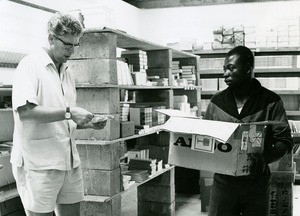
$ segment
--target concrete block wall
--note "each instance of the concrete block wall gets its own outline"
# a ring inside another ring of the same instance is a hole
[[[120,162],[121,146],[119,142],[108,142],[105,144],[104,140],[114,140],[120,138],[119,115],[119,88],[112,86],[117,84],[117,62],[116,57],[117,35],[109,33],[102,33],[95,31],[90,32],[86,31],[80,41],[81,45],[76,51],[69,62],[69,66],[74,72],[77,88],[77,105],[95,114],[109,114],[114,116],[114,119],[109,119],[104,129],[100,130],[86,129],[88,130],[77,130],[76,135],[77,143],[77,147],[82,163],[84,186],[85,199],[81,206],[81,215],[86,216],[93,216],[97,215],[104,216],[117,216],[121,215],[121,179]],[[110,87],[104,87],[102,86],[109,83]]]
[[[162,215],[167,216],[175,216],[175,183],[174,179],[175,173],[175,169],[173,168],[161,175],[139,186],[138,187],[138,215],[141,216],[157,215],[158,216]]]

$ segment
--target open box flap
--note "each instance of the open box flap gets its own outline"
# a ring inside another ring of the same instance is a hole
[[[164,130],[176,133],[196,134],[210,136],[215,138],[221,141],[226,142],[234,132],[240,124],[236,123],[226,122],[214,121],[182,117],[172,117],[163,125],[162,125],[161,129]]]

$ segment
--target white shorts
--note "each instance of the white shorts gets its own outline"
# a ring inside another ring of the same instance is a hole
[[[17,186],[18,191],[23,204],[24,208],[33,212],[40,213],[44,213],[53,212],[57,203],[60,204],[72,204],[77,203],[82,201],[84,197],[82,171],[80,166],[70,171],[50,170],[24,170],[24,167],[17,167],[13,166],[13,174],[16,180]]]

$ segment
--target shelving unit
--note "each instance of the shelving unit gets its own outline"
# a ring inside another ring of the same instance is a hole
[[[135,103],[148,103],[163,104],[168,108],[174,108],[173,95],[187,95],[190,105],[200,108],[201,92],[199,87],[185,89],[185,86],[171,86],[172,70],[172,61],[178,61],[183,65],[192,65],[199,69],[199,56],[167,47],[131,36],[121,31],[106,28],[104,29],[87,29],[81,40],[81,45],[68,62],[69,67],[74,71],[77,81],[76,87],[78,96],[77,105],[95,113],[110,114],[115,116],[114,120],[109,120],[106,127],[102,131],[88,130],[82,130],[77,133],[77,147],[81,158],[85,185],[85,200],[82,205],[81,215],[93,215],[94,210],[98,209],[97,215],[120,215],[121,197],[120,181],[121,177],[120,160],[124,154],[123,149],[124,142],[134,140],[139,147],[150,146],[150,157],[152,149],[158,152],[164,152],[164,155],[155,155],[157,159],[161,159],[166,163],[166,154],[169,143],[168,134],[164,132],[157,133],[160,127],[156,125],[144,133],[126,137],[120,137],[119,120],[120,90],[136,91]],[[167,215],[173,215],[175,211],[175,197],[174,166],[157,172],[144,182],[136,184],[138,188],[138,209],[139,215],[157,215],[163,211]],[[157,75],[163,78],[169,78],[169,86],[151,86],[117,85],[117,48],[129,50],[142,50],[147,52],[148,66],[147,74],[150,70],[152,75]],[[110,209],[105,212],[99,208],[104,209]]]
[[[293,153],[291,153],[275,163],[270,164],[271,173],[272,173],[271,183],[271,206],[272,215],[292,215],[292,205],[293,201],[292,196],[292,185],[295,179],[294,179],[296,168],[293,162]],[[258,78],[284,78],[291,77],[294,79],[299,79],[300,75],[299,59],[300,49],[295,47],[290,48],[270,49],[269,48],[252,50],[256,61],[258,57],[290,56],[289,61],[292,64],[288,65],[285,61],[286,65],[282,67],[276,66],[272,68],[272,64],[269,68],[263,66],[260,68],[254,69],[254,76]],[[211,50],[207,51],[194,52],[194,54],[199,55],[203,61],[206,61],[202,59],[216,59],[218,65],[213,65],[213,69],[209,69],[208,67],[199,69],[202,82],[205,79],[210,79],[217,82],[215,86],[216,88],[220,88],[222,83],[220,84],[219,82],[223,75],[222,65],[226,54],[229,50]],[[298,88],[294,90],[289,89],[285,90],[272,90],[280,95],[284,103],[287,115],[290,120],[299,120],[300,118],[299,104],[300,94],[300,85]],[[222,89],[211,89],[208,90],[202,89],[202,95],[203,103],[205,100],[208,102],[211,96]],[[294,142],[299,142],[299,134],[293,134]],[[201,112],[204,113],[208,103],[203,104]],[[272,203],[275,199],[276,203]],[[202,68],[203,64],[200,64]]]

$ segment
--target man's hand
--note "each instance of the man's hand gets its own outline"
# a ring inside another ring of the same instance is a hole
[[[93,114],[86,110],[82,108],[78,107],[72,107],[70,108],[71,114],[71,119],[78,125],[84,125],[90,122],[94,116]]]
[[[102,129],[106,126],[107,122],[108,119],[112,119],[115,117],[111,115],[95,115],[91,121],[90,123],[94,126],[92,128],[97,130],[101,130]]]

